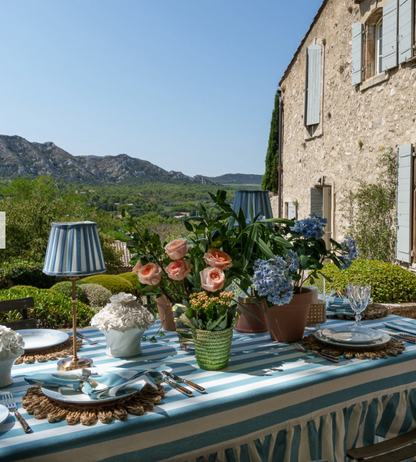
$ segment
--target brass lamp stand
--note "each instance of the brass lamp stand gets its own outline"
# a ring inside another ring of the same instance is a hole
[[[76,328],[77,330],[76,307],[76,280],[80,278],[76,276],[72,276],[68,279],[72,280],[72,307],[73,329],[73,356],[62,359],[58,361],[57,365],[57,369],[66,371],[71,370],[79,369],[87,367],[91,367],[93,364],[93,360],[85,357],[78,357],[77,352],[77,335]]]

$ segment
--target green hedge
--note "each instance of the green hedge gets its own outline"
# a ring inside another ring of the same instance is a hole
[[[34,297],[34,308],[28,310],[28,314],[30,318],[34,318],[38,320],[40,328],[60,329],[72,327],[72,303],[69,298],[55,291],[48,289],[39,289],[34,287],[26,286],[27,287],[12,288],[4,290],[0,290],[0,301],[30,297]],[[77,325],[81,327],[88,326],[93,315],[94,311],[84,303],[77,301]],[[7,322],[21,319],[21,312],[12,312],[0,313],[0,322]]]
[[[84,278],[79,281],[80,284],[88,283],[99,284],[109,290],[113,295],[121,292],[130,293],[134,293],[135,290],[132,284],[124,278],[116,275],[97,275],[91,276]]]
[[[54,290],[71,299],[72,299],[72,282],[70,281],[64,281],[56,284],[51,287],[51,290]],[[79,287],[81,286],[76,285],[76,298],[80,301],[84,303],[87,303],[87,298],[85,292]]]
[[[11,286],[20,285],[31,286],[39,288],[49,288],[57,282],[55,277],[48,276],[42,272],[43,268],[43,264],[32,263],[20,260],[17,260],[9,264],[3,265],[0,269],[0,289],[10,288]]]
[[[371,285],[371,296],[376,303],[395,303],[416,301],[416,275],[405,269],[397,265],[376,260],[356,260],[349,269],[340,270],[332,263],[325,266],[322,272],[326,276],[330,278],[332,282],[326,282],[326,291],[333,290],[341,290],[345,289],[348,283],[366,283]]]
[[[88,283],[84,283],[79,286],[84,292],[86,296],[88,305],[94,308],[101,308],[110,302],[109,298],[113,295],[110,291],[101,285],[97,284]]]
[[[118,276],[123,278],[129,281],[132,285],[134,289],[134,295],[135,295],[139,296],[141,292],[136,289],[136,285],[139,284],[139,280],[137,274],[136,274],[132,272],[128,272],[124,273],[118,274]]]

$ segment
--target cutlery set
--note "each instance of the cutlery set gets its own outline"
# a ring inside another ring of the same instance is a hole
[[[180,377],[170,372],[166,371],[162,371],[163,377],[163,381],[184,394],[189,397],[193,396],[193,392],[189,389],[178,383],[184,383],[195,390],[201,393],[206,393],[206,389],[186,379]]]
[[[32,429],[31,428],[24,418],[22,417],[18,411],[17,406],[14,400],[12,393],[8,392],[10,393],[3,394],[2,397],[2,401],[3,405],[9,409],[15,416],[19,421],[23,428],[26,433],[32,433]]]
[[[311,349],[308,349],[302,345],[298,343],[294,344],[295,349],[299,351],[300,352],[307,353],[311,353],[319,356],[327,360],[338,364],[339,360],[336,356],[334,356],[326,353],[322,353]]]

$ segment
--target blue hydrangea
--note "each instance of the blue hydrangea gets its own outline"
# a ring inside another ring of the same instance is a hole
[[[295,220],[295,225],[289,228],[296,233],[300,233],[307,239],[313,238],[318,239],[323,238],[324,234],[324,229],[327,223],[327,219],[319,216],[315,214],[310,214],[310,218],[302,220]]]
[[[350,267],[352,263],[358,256],[358,251],[355,240],[348,236],[343,240],[345,241],[341,243],[341,247],[344,249],[341,256],[339,258],[341,265],[341,269],[346,269]]]
[[[293,294],[292,277],[288,265],[284,259],[278,256],[267,261],[261,260],[260,259],[255,262],[254,269],[254,275],[251,280],[253,283],[255,289],[260,296],[267,297],[267,300],[273,305],[281,305],[289,303],[292,298]]]
[[[289,268],[290,272],[294,274],[298,272],[299,266],[299,259],[297,253],[291,250],[288,250],[284,257],[284,259],[289,266]]]

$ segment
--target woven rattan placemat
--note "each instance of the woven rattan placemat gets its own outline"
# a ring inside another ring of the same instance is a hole
[[[37,362],[46,362],[50,360],[56,360],[60,358],[64,358],[73,354],[73,337],[69,337],[66,341],[58,345],[34,351],[29,352],[24,354],[16,360],[15,365],[21,364],[23,363],[27,364],[31,364]],[[82,340],[77,339],[77,351],[81,349],[82,345]]]
[[[160,404],[165,393],[164,387],[159,385],[157,390],[147,384],[140,391],[129,396],[104,405],[100,402],[94,403],[89,402],[85,405],[78,405],[65,403],[51,399],[45,396],[41,390],[40,386],[35,386],[28,389],[22,400],[22,406],[26,411],[37,419],[46,419],[51,423],[60,421],[65,419],[68,425],[74,425],[80,423],[87,426],[93,425],[99,420],[104,424],[110,423],[115,419],[122,421],[127,420],[129,414],[138,416],[142,415],[147,411],[152,411],[155,404]]]
[[[358,359],[368,359],[387,358],[387,356],[396,356],[405,350],[405,346],[402,341],[391,338],[389,342],[383,345],[371,347],[367,349],[362,349],[340,346],[331,345],[321,342],[312,334],[302,339],[302,344],[307,348],[315,351],[329,354],[335,356],[342,356],[347,359],[353,359],[354,357]]]
[[[361,312],[362,320],[368,320],[382,318],[388,316],[388,308],[376,304],[374,306],[370,304],[362,314]],[[333,315],[328,314],[327,310],[327,316],[335,317],[339,319],[354,320],[356,315],[353,313],[350,315],[342,314],[338,314],[334,313]]]

